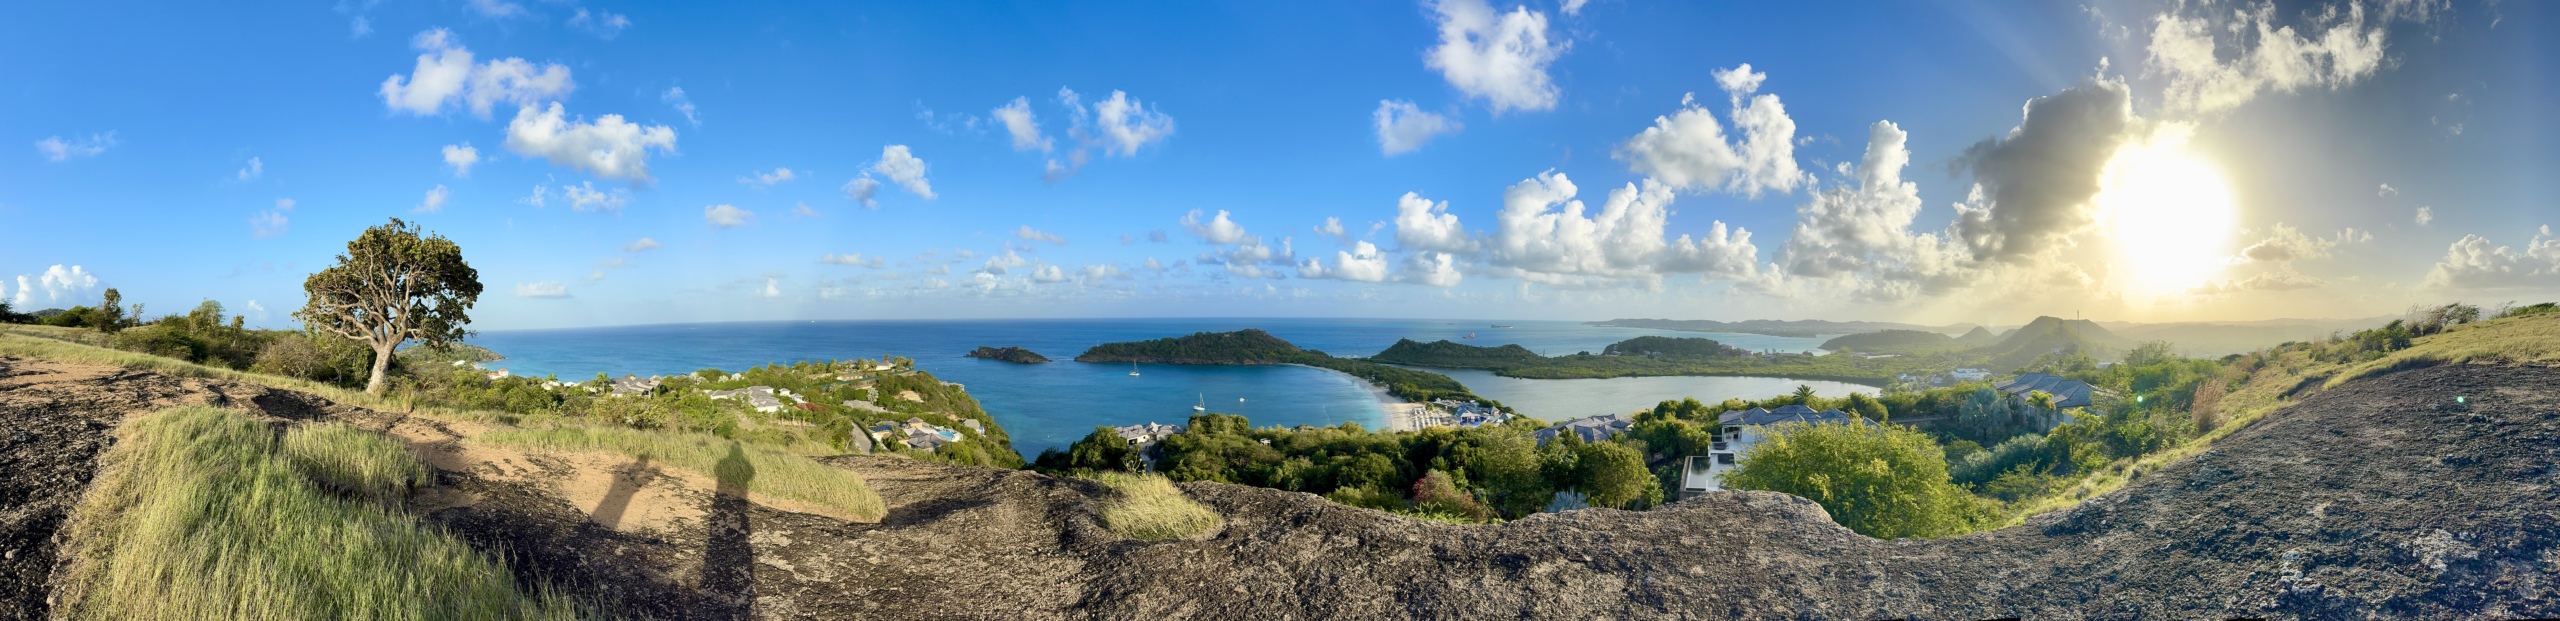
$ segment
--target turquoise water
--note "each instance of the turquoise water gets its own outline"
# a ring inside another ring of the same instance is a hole
[[[709,367],[735,371],[768,363],[897,355],[915,359],[918,367],[946,381],[963,383],[1010,435],[1025,457],[1074,442],[1099,425],[1184,421],[1198,402],[1215,411],[1247,415],[1256,425],[1329,425],[1351,420],[1376,429],[1384,419],[1378,396],[1364,382],[1338,373],[1303,367],[1222,367],[1141,365],[1141,376],[1129,377],[1130,365],[1075,363],[1069,359],[1097,343],[1151,339],[1200,332],[1260,328],[1300,346],[1343,356],[1371,356],[1403,337],[1426,341],[1444,339],[1485,346],[1518,344],[1544,355],[1571,354],[1641,335],[1708,337],[1748,350],[1810,351],[1825,339],[1600,327],[1557,321],[1501,321],[1515,328],[1494,329],[1489,321],[1314,319],[1193,319],[777,322],[661,325],[530,331],[488,331],[469,340],[507,357],[489,366],[527,375],[583,380],[601,374],[678,375]],[[1446,371],[1470,388],[1540,418],[1555,420],[1648,407],[1662,399],[1694,396],[1707,401],[1780,394],[1806,382],[1828,396],[1856,388],[1847,384],[1756,378],[1625,378],[1605,380],[1517,380],[1477,371]],[[1022,346],[1060,362],[1040,365],[1020,365],[963,357],[977,346]]]

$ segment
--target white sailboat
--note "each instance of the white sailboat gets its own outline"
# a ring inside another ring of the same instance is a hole
[[[1137,377],[1141,375],[1138,369],[1137,365],[1134,361],[1132,364],[1132,370],[1127,374],[1132,377]]]
[[[1205,412],[1205,395],[1201,393],[1199,403],[1194,408],[1195,412]]]

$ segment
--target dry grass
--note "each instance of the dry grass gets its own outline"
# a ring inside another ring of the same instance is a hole
[[[400,442],[385,435],[366,431],[337,422],[324,422],[298,426],[285,435],[279,448],[307,476],[315,482],[343,493],[386,501],[403,497],[412,489],[431,485],[435,479],[432,469],[409,453]]]
[[[558,423],[547,428],[495,430],[467,440],[485,445],[565,452],[599,452],[619,454],[696,472],[714,478],[724,485],[743,485],[754,493],[816,504],[864,521],[875,521],[886,515],[885,506],[877,494],[854,472],[822,464],[801,456],[760,447],[750,447],[734,441],[707,434],[636,430],[629,428]],[[739,468],[737,460],[742,460],[752,470]]]
[[[172,376],[225,380],[314,394],[338,402],[381,410],[412,413],[440,419],[489,422],[510,414],[449,408],[376,396],[327,384],[294,378],[235,370],[145,354],[90,345],[38,335],[30,329],[67,330],[63,328],[39,326],[10,325],[0,327],[0,355],[66,363],[111,366]]]
[[[227,410],[192,407],[159,411],[119,428],[117,445],[104,456],[99,475],[63,532],[66,564],[56,578],[58,619],[417,619],[576,618],[573,603],[552,592],[523,592],[504,566],[449,535],[372,501],[341,497],[309,478],[268,425]],[[415,462],[395,444],[361,442],[323,447],[353,437],[333,431],[302,435],[300,452],[376,466]],[[377,478],[366,485],[398,484]]]
[[[1162,475],[1103,472],[1090,477],[1110,488],[1114,494],[1103,510],[1102,517],[1107,528],[1125,537],[1143,540],[1167,540],[1191,537],[1218,527],[1222,521],[1219,515],[1188,497]]]
[[[2401,370],[2444,364],[2482,363],[2541,363],[2560,362],[2560,314],[2545,313],[2526,316],[2491,320],[2457,326],[2441,333],[2416,339],[2410,347],[2353,367],[2331,378],[2323,387],[2333,387],[2350,380]]]

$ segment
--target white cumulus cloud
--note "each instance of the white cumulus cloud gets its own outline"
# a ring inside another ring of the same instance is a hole
[[[676,131],[664,125],[644,126],[627,122],[619,115],[604,115],[591,122],[568,119],[561,104],[553,103],[546,108],[524,106],[508,126],[506,146],[518,154],[541,158],[607,179],[621,179],[644,183],[651,180],[646,160],[650,151],[665,153],[675,151],[677,139]]]
[[[710,224],[719,228],[730,228],[749,224],[754,214],[750,211],[726,204],[707,206],[704,210],[704,219]]]
[[[641,252],[656,249],[662,247],[661,243],[649,237],[642,237],[629,244],[622,246],[622,249],[628,252]]]
[[[848,199],[855,201],[865,208],[877,208],[876,196],[881,184],[866,174],[850,181],[842,188]]]
[[[236,179],[243,182],[257,179],[263,176],[263,164],[261,158],[253,157],[248,160],[246,165],[236,173]]]
[[[926,177],[928,166],[923,160],[914,156],[906,145],[889,145],[884,147],[880,159],[871,166],[870,170],[879,174],[919,197],[930,200],[936,197]]]
[[[2422,205],[2416,209],[2414,219],[2415,223],[2421,226],[2425,226],[2431,224],[2435,217],[2431,206]]]
[[[1496,114],[1511,110],[1546,110],[1554,108],[1560,96],[1548,73],[1548,66],[1569,48],[1568,41],[1550,41],[1546,14],[1519,7],[1508,13],[1498,13],[1483,0],[1439,0],[1432,4],[1438,18],[1439,44],[1426,55],[1426,66],[1440,72],[1449,83],[1467,95],[1486,100]]]
[[[991,116],[1004,126],[1010,138],[1013,148],[1018,151],[1037,150],[1048,153],[1054,146],[1054,141],[1041,133],[1036,117],[1030,108],[1027,98],[1018,96],[1011,102],[992,111]]]
[[[824,254],[821,259],[821,263],[878,269],[885,265],[885,258],[878,256],[866,256],[855,252],[855,254]]]
[[[589,182],[581,182],[580,186],[563,186],[562,196],[568,200],[573,211],[582,212],[605,212],[618,213],[630,200],[629,192],[621,188],[613,188],[606,190],[598,190]]]
[[[661,101],[668,104],[682,114],[692,127],[700,127],[696,106],[689,98],[681,87],[671,87],[661,94]]]
[[[1375,129],[1383,155],[1392,156],[1415,151],[1436,136],[1461,130],[1463,126],[1459,122],[1442,115],[1422,110],[1411,101],[1383,100],[1373,114]]]
[[[572,27],[584,30],[604,40],[612,40],[632,24],[627,16],[603,11],[590,12],[587,8],[577,8],[567,23]]]
[[[391,75],[379,86],[379,92],[389,109],[422,116],[440,114],[449,102],[460,100],[477,116],[488,119],[495,105],[501,101],[528,107],[565,98],[575,87],[567,67],[557,63],[538,65],[519,58],[507,58],[474,65],[474,55],[460,44],[450,31],[439,28],[423,32],[412,38],[412,46],[423,52],[409,76]]]
[[[2372,75],[2386,63],[2387,29],[2397,18],[2423,22],[2431,19],[2440,2],[2385,2],[2375,15],[2364,3],[2347,3],[2308,13],[2300,26],[2278,24],[2278,8],[2271,2],[2245,3],[2236,8],[2218,3],[2180,4],[2155,18],[2147,51],[2147,72],[2166,78],[2163,99],[2170,110],[2211,114],[2239,107],[2264,92],[2288,93],[2307,88],[2340,88]]]
[[[2560,283],[2560,237],[2555,236],[2550,226],[2544,225],[2523,250],[2497,245],[2478,235],[2467,235],[2450,245],[2446,256],[2434,266],[2424,280],[2425,285],[2435,287],[2473,289],[2506,288]]]
[[[457,145],[445,145],[442,149],[443,162],[452,168],[457,178],[467,178],[471,167],[477,164],[481,159],[476,149],[468,143]]]
[[[1793,155],[1795,126],[1776,94],[1754,94],[1767,75],[1753,72],[1748,63],[1713,73],[1731,103],[1729,116],[1740,135],[1731,140],[1713,113],[1696,103],[1694,96],[1683,96],[1681,111],[1655,119],[1655,124],[1618,147],[1613,156],[1627,163],[1633,171],[1682,190],[1724,190],[1755,198],[1768,191],[1791,192],[1806,179]]]
[[[1300,278],[1326,278],[1360,282],[1382,282],[1388,278],[1388,260],[1384,253],[1372,243],[1365,241],[1355,242],[1353,249],[1337,252],[1333,263],[1329,268],[1320,258],[1309,258],[1299,266]]]

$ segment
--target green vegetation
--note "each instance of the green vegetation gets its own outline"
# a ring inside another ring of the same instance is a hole
[[[1642,507],[1661,501],[1661,489],[1630,449],[1551,443],[1542,449],[1530,433],[1538,423],[1458,429],[1435,427],[1418,432],[1373,433],[1352,422],[1333,427],[1253,428],[1243,416],[1211,413],[1193,416],[1186,430],[1154,445],[1156,470],[1174,481],[1215,481],[1319,494],[1344,504],[1455,522],[1479,523],[1527,516],[1548,504],[1559,490],[1582,490],[1603,506]],[[1056,473],[1131,472],[1143,470],[1145,459],[1108,428],[1100,428],[1065,451],[1043,452],[1034,468]]]
[[[1513,344],[1496,347],[1476,347],[1445,340],[1423,343],[1405,339],[1399,341],[1369,359],[1373,361],[1394,364],[1425,364],[1417,361],[1430,361],[1426,366],[1446,368],[1495,369],[1541,361],[1543,357],[1521,346]]]
[[[1730,487],[1782,492],[1804,497],[1822,505],[1835,521],[1857,532],[1882,539],[1956,535],[2000,520],[1996,504],[1976,498],[1949,482],[1947,464],[1939,447],[1927,436],[1900,427],[1842,423],[1781,425],[1775,434],[1756,443],[1741,455],[1741,467],[1725,476]]]
[[[1305,350],[1260,330],[1248,329],[1235,332],[1219,333],[1203,332],[1180,337],[1097,345],[1074,359],[1080,362],[1129,362],[1218,365],[1255,365],[1292,364],[1323,368],[1348,374],[1385,388],[1391,396],[1413,402],[1447,399],[1482,402],[1500,409],[1500,403],[1473,394],[1460,383],[1442,374],[1390,366],[1372,360],[1337,358],[1316,350]]]
[[[479,346],[456,342],[439,345],[420,345],[404,348],[396,354],[397,361],[403,365],[413,367],[451,366],[465,366],[502,360],[503,356],[491,350]]]
[[[1024,364],[1038,364],[1051,362],[1051,360],[1027,349],[1020,347],[1008,347],[1000,348],[981,346],[966,354],[965,357],[988,359]]]
[[[416,461],[397,445],[359,440],[341,430],[295,430],[280,443],[271,427],[234,412],[190,406],[165,410],[137,419],[118,430],[118,443],[103,458],[98,476],[62,534],[65,563],[57,574],[56,616],[69,619],[351,619],[576,618],[573,603],[546,590],[525,593],[503,564],[375,499],[397,497],[407,483],[399,477],[314,480],[302,464],[312,460],[388,468],[371,474],[411,470],[401,460]]]
[[[1166,540],[1192,537],[1216,528],[1223,522],[1220,516],[1187,496],[1162,475],[1115,472],[1097,472],[1088,477],[1107,486],[1112,492],[1112,497],[1103,508],[1101,516],[1106,527],[1125,537],[1143,540]]]
[[[423,234],[418,227],[393,217],[388,224],[367,229],[338,256],[335,265],[309,276],[304,284],[308,303],[293,316],[312,331],[345,338],[369,345],[374,354],[365,392],[380,395],[385,389],[392,359],[403,344],[414,340],[431,347],[440,347],[467,337],[468,311],[483,290],[476,273],[463,259],[458,245],[439,235]]]
[[[818,463],[805,457],[767,449],[748,447],[732,440],[704,434],[638,430],[629,428],[564,422],[546,427],[495,430],[469,439],[470,443],[560,452],[600,452],[638,458],[712,477],[724,486],[741,486],[755,493],[802,502],[829,509],[856,520],[875,521],[886,515],[882,500],[854,472]],[[741,458],[750,467],[745,470],[729,464]]]
[[[1842,322],[1819,320],[1749,320],[1730,322],[1706,320],[1615,319],[1588,324],[1596,326],[1641,328],[1696,332],[1727,332],[1789,337],[1812,337],[1828,334],[1850,334],[1892,329],[1926,329],[1924,326],[1885,322],[1854,321]]]

